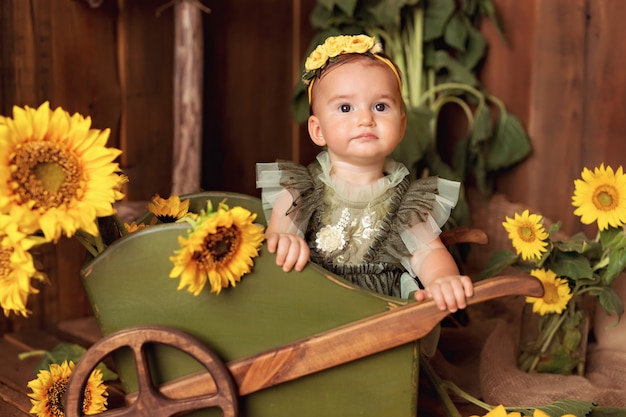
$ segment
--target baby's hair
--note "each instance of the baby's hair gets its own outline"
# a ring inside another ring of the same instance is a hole
[[[395,75],[398,82],[398,86],[401,96],[402,94],[402,79],[400,71],[397,65],[390,57],[380,51],[378,54],[364,53],[359,54],[355,53],[342,54],[335,59],[332,60],[315,75],[315,79],[322,80],[326,74],[339,66],[359,60],[365,57],[370,59],[373,64],[382,63],[389,67]],[[313,115],[312,103],[313,105],[313,78],[308,86],[309,108],[309,113]]]

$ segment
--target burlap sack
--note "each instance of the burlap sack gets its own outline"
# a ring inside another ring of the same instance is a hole
[[[517,366],[518,347],[520,331],[520,315],[514,315],[515,320],[500,319],[486,339],[480,355],[480,367],[479,374],[481,395],[489,404],[503,404],[509,406],[532,406],[545,404],[564,399],[574,399],[594,402],[601,406],[626,408],[626,351],[612,351],[600,349],[593,343],[588,345],[585,376],[536,373],[530,374],[519,370]],[[518,303],[511,303],[513,308]]]
[[[519,406],[533,407],[548,404],[558,400],[573,399],[593,402],[600,406],[626,408],[626,351],[613,351],[598,349],[594,342],[588,346],[586,372],[584,376],[566,376],[550,374],[529,374],[519,370],[516,365],[522,311],[524,303],[523,297],[509,297],[470,307],[468,311],[470,320],[466,327],[443,327],[437,354],[429,361],[441,378],[452,381],[467,393],[492,405]],[[420,385],[419,416],[446,416],[433,389]],[[456,396],[452,395],[458,409],[464,417],[473,414],[484,415],[486,411],[471,405]]]

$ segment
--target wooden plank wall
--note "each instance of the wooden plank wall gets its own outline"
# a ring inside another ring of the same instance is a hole
[[[120,164],[131,180],[126,193],[132,200],[145,200],[156,192],[167,195],[171,186],[172,100],[172,12],[166,11],[157,17],[155,12],[159,3],[149,0],[105,1],[97,8],[91,8],[85,0],[35,0],[31,1],[5,0],[0,3],[1,78],[0,111],[9,116],[13,105],[34,107],[47,100],[55,107],[60,106],[69,111],[91,116],[93,128],[111,128],[110,145],[125,150]],[[41,294],[32,298],[29,307],[33,312],[30,318],[0,318],[0,332],[32,327],[52,328],[60,321],[90,314],[90,308],[78,279],[79,270],[84,258],[84,251],[77,240],[61,240],[59,245],[42,248],[42,260],[52,285],[41,285]]]
[[[69,111],[91,116],[95,129],[111,128],[110,146],[122,148],[121,166],[130,179],[126,192],[129,201],[146,201],[155,193],[168,197],[172,187],[173,97],[172,81],[174,30],[172,2],[152,0],[104,0],[95,8],[86,0],[2,0],[0,6],[0,113],[9,116],[13,105],[37,106],[46,100]],[[230,1],[204,0],[211,12],[203,15],[205,54],[203,171],[202,188],[255,194],[255,163],[279,158],[299,159],[301,154],[306,158],[308,140],[301,137],[302,129],[293,122],[290,111],[291,92],[299,74],[299,65],[312,33],[307,21],[315,0],[234,0]],[[40,256],[51,281],[51,285],[41,285],[41,294],[32,297],[28,307],[34,312],[29,319],[0,317],[0,333],[27,328],[53,329],[58,322],[91,314],[90,308],[77,278],[84,258],[84,249],[74,240],[68,239],[55,246],[44,247]]]
[[[564,230],[570,234],[582,230],[591,236],[595,235],[595,227],[583,227],[573,212],[571,200],[574,190],[574,183],[584,167],[592,168],[604,163],[615,168],[626,163],[626,120],[623,116],[626,99],[626,75],[623,70],[626,63],[626,28],[620,20],[626,13],[626,2],[619,0],[534,0],[530,1],[494,0],[512,47],[507,49],[500,41],[492,25],[486,23],[484,30],[491,43],[482,77],[487,88],[495,95],[501,98],[513,112],[521,118],[531,137],[534,153],[528,160],[501,176],[496,189],[507,195],[511,201],[524,203],[551,219],[562,220]]]
[[[171,190],[172,114],[173,10],[167,9],[155,13],[167,0],[105,0],[95,9],[84,0],[2,0],[0,4],[0,112],[10,114],[12,104],[35,106],[46,100],[69,111],[92,115],[94,128],[112,128],[110,145],[124,149],[121,165],[130,178],[127,193],[130,201],[144,201],[156,193],[167,196]],[[507,49],[487,22],[483,30],[490,40],[490,50],[481,76],[489,90],[503,101],[523,122],[531,136],[534,152],[531,158],[500,176],[496,187],[513,201],[525,203],[551,218],[563,220],[567,231],[573,231],[579,226],[570,204],[574,181],[584,166],[592,167],[602,162],[615,166],[620,165],[626,145],[622,102],[626,88],[622,47],[626,29],[619,19],[626,11],[626,3],[621,0],[494,0],[512,47]],[[203,0],[212,12],[203,16],[205,55],[202,188],[234,191],[258,195],[255,185],[255,162],[286,158],[308,163],[317,152],[302,127],[293,123],[290,108],[292,91],[299,74],[299,65],[313,32],[307,20],[316,0]],[[43,258],[53,283],[32,300],[33,317],[27,320],[0,318],[0,333],[27,327],[51,328],[60,321],[85,315],[90,311],[77,279],[84,251],[73,239],[44,250]]]
[[[270,162],[278,159],[311,159],[307,150],[312,148],[308,139],[294,123],[290,108],[293,88],[299,77],[299,65],[312,36],[312,30],[308,24],[308,17],[315,1],[309,0],[276,1],[271,0],[206,1],[212,12],[206,16],[206,47],[205,135],[203,184],[205,189],[235,191],[253,195],[260,195],[255,185],[255,162]]]

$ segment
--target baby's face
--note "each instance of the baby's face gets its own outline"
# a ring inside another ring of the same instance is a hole
[[[333,162],[370,163],[382,160],[390,154],[400,142],[404,136],[406,121],[399,84],[394,72],[384,63],[376,59],[363,56],[339,64],[327,70],[321,78],[314,83],[312,94],[313,115],[309,121],[309,132],[313,141],[320,146],[326,146]]]

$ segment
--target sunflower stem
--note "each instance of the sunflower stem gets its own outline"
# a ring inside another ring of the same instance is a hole
[[[546,330],[543,334],[544,337],[539,339],[537,341],[540,346],[538,351],[534,351],[534,355],[531,357],[533,358],[529,367],[526,371],[530,373],[534,372],[540,360],[542,355],[546,352],[553,340],[557,332],[568,314],[564,313],[559,316],[557,320],[551,320],[548,325]]]
[[[22,360],[35,356],[42,356],[48,354],[48,351],[44,350],[35,350],[33,351],[23,352],[19,354],[18,355],[18,359]]]
[[[79,230],[74,235],[79,241],[87,250],[93,257],[97,257],[99,254],[97,247],[96,247],[91,243],[89,238],[85,236],[84,236],[83,232]]]
[[[116,214],[115,213],[112,217],[121,236],[124,236],[128,234],[128,232],[124,223],[120,217]]]

